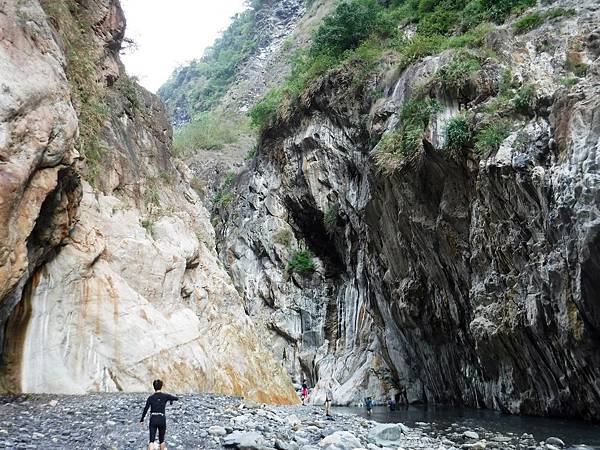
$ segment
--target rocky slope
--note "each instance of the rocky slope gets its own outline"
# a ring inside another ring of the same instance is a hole
[[[264,132],[257,157],[235,186],[234,201],[227,209],[218,231],[220,254],[245,302],[245,310],[270,332],[274,350],[297,382],[306,377],[318,386],[312,401],[321,401],[325,384],[333,382],[336,403],[358,402],[364,395],[393,396],[404,402],[440,402],[500,409],[507,412],[600,419],[599,285],[599,183],[598,85],[600,74],[598,36],[600,9],[594,1],[561,1],[552,5],[575,9],[573,14],[562,15],[527,33],[515,34],[513,21],[490,32],[476,54],[482,66],[457,89],[440,82],[440,70],[461,56],[454,50],[423,59],[399,73],[386,61],[366,85],[356,87],[353,65],[329,73],[304,91],[299,108]],[[408,160],[388,160],[383,146],[404,126],[403,106],[425,95],[441,105],[425,128],[421,148]],[[470,128],[481,130],[497,122],[504,124],[500,146],[485,153],[468,141],[458,149],[448,150],[444,133],[448,121],[466,110]],[[291,273],[287,264],[304,247],[315,255],[316,271],[307,274]],[[503,85],[507,72],[517,94],[506,101]],[[524,102],[522,89],[533,84],[535,100]]]
[[[196,114],[207,111],[214,107],[222,107],[232,112],[246,112],[269,90],[279,84],[289,71],[289,57],[295,49],[307,44],[310,39],[309,32],[330,9],[331,0],[321,0],[307,9],[305,0],[262,0],[249,3],[249,10],[236,17],[230,27],[217,45],[205,52],[204,57],[176,70],[169,79],[159,90],[158,94],[164,102],[175,126],[180,126],[190,121]],[[205,74],[201,67],[205,63],[212,63],[216,52],[240,52],[244,56],[240,61],[234,60],[226,62],[233,65],[234,76],[228,78],[223,75],[225,88],[221,95],[203,91],[219,68]],[[244,34],[246,42],[238,42],[228,36],[235,33]],[[213,100],[204,97],[215,95]]]
[[[206,51],[204,57],[178,69],[157,93],[165,104],[174,126],[179,129],[199,114],[208,113],[218,117],[219,121],[235,128],[236,139],[218,149],[194,148],[182,157],[200,182],[207,207],[211,209],[211,200],[229,173],[241,171],[246,164],[247,156],[256,143],[255,133],[247,125],[246,113],[271,89],[279,85],[291,70],[290,60],[296,51],[309,45],[313,31],[331,10],[338,0],[324,0],[312,1],[309,6],[307,0],[270,0],[251,3],[255,13],[246,12],[237,17],[215,48]],[[223,74],[215,75],[220,69],[201,71],[205,64],[210,66],[232,65],[230,79]],[[224,84],[223,92],[218,94],[205,86],[215,77],[225,78],[219,84]],[[227,59],[230,55],[240,53],[246,56],[236,63]],[[215,61],[214,53],[227,55]]]
[[[207,214],[189,183],[190,175],[185,166],[170,159],[171,129],[161,102],[127,78],[118,55],[126,24],[118,0],[41,2],[8,0],[0,3],[0,67],[3,95],[0,104],[0,215],[2,222],[0,240],[0,386],[4,391],[79,393],[91,391],[145,390],[151,378],[162,377],[177,391],[210,391],[240,395],[266,402],[296,402],[295,392],[280,365],[268,353],[242,307],[242,302],[214,252],[214,233]]]
[[[354,414],[334,413],[333,420],[325,420],[322,408],[308,407],[286,407],[259,405],[236,398],[211,395],[182,395],[179,401],[167,407],[168,425],[166,441],[169,448],[209,450],[227,448],[250,450],[344,450],[389,448],[450,450],[459,448],[484,449],[553,450],[563,448],[584,450],[595,448],[581,443],[594,444],[592,433],[572,439],[562,438],[556,430],[534,430],[534,434],[509,432],[504,434],[482,427],[473,426],[472,421],[459,419],[450,426],[440,427],[434,424],[420,422],[409,427],[402,424],[381,424]],[[0,448],[43,448],[49,444],[56,449],[101,449],[105,448],[138,449],[146,442],[148,432],[137,424],[146,396],[142,394],[96,394],[83,396],[24,396],[14,399],[0,397]],[[74,414],[79,419],[73,423],[69,420]]]

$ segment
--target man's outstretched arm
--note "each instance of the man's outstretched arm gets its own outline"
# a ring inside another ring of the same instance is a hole
[[[177,401],[179,400],[178,397],[173,395],[167,394],[168,396],[168,401],[170,401],[171,406],[172,404],[173,401]]]
[[[150,398],[148,398],[145,406],[143,412],[140,422],[141,423],[143,423],[145,417],[150,406]]]

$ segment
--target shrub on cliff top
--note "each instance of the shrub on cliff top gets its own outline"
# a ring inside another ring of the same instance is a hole
[[[470,141],[470,133],[469,126],[465,117],[460,115],[451,119],[446,126],[445,132],[446,136],[446,143],[445,147],[450,150],[460,150]]]
[[[357,83],[364,83],[384,52],[396,53],[399,68],[403,69],[414,62],[427,56],[436,54],[445,49],[482,46],[485,38],[494,27],[487,22],[494,21],[500,23],[510,15],[535,4],[534,0],[343,0],[330,16],[326,17],[316,32],[309,51],[301,52],[294,57],[292,73],[280,87],[268,93],[265,97],[250,113],[253,125],[262,131],[272,125],[277,117],[288,116],[298,103],[298,99],[312,80],[323,75],[331,69],[353,59],[366,61],[358,75],[353,77]],[[405,38],[403,25],[416,24],[417,34],[409,39]],[[464,67],[457,67],[454,75],[458,75]],[[469,60],[467,70],[471,70],[474,62]]]
[[[392,25],[385,19],[383,6],[377,0],[352,0],[340,4],[331,15],[326,17],[314,36],[313,43],[310,50],[311,56],[315,57],[325,54],[340,56],[344,51],[355,49],[373,34],[378,33],[384,33],[390,29]]]
[[[494,151],[498,150],[500,146],[509,135],[510,133],[510,126],[506,121],[500,120],[496,120],[483,128],[477,135],[475,141],[475,151],[481,156],[485,157]]]
[[[432,99],[428,98],[421,100],[412,100],[407,102],[404,106],[401,113],[401,124],[400,128],[387,133],[382,139],[379,145],[379,150],[375,158],[376,164],[380,170],[386,173],[392,172],[398,168],[403,160],[413,155],[421,149],[423,145],[423,134],[430,121],[432,116],[441,110],[438,102]]]
[[[452,60],[440,68],[434,77],[443,84],[442,85],[451,90],[456,91],[460,89],[466,84],[473,74],[481,69],[481,62],[477,56],[467,51],[463,50],[454,54]]]

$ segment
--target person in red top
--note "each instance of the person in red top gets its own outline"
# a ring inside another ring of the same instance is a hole
[[[156,436],[157,430],[158,432],[160,445],[160,450],[165,450],[166,446],[165,442],[166,424],[165,407],[167,402],[170,402],[171,406],[173,401],[177,401],[178,397],[161,392],[163,384],[161,380],[152,381],[155,392],[148,398],[140,421],[140,425],[143,426],[144,419],[149,409],[150,409],[149,429],[149,441],[148,450],[152,450]]]
[[[307,382],[308,381],[304,380],[302,385],[302,389],[301,394],[302,404],[305,405],[305,403],[308,398],[309,392]]]

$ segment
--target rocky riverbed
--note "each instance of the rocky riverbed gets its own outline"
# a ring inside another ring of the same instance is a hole
[[[442,432],[433,430],[430,424],[422,423],[411,429],[401,424],[380,424],[352,414],[336,413],[329,420],[318,407],[285,407],[261,405],[245,401],[239,398],[210,395],[183,395],[167,411],[168,421],[167,442],[170,449],[209,449],[236,448],[244,450],[278,450],[427,449],[556,449],[564,446],[558,438],[549,438],[544,442],[537,442],[529,435],[500,434],[482,429],[466,429],[458,425],[449,426]],[[147,427],[140,428],[139,419],[147,394],[93,394],[82,396],[22,395],[14,397],[0,397],[0,448],[23,449],[143,449],[147,441]]]

